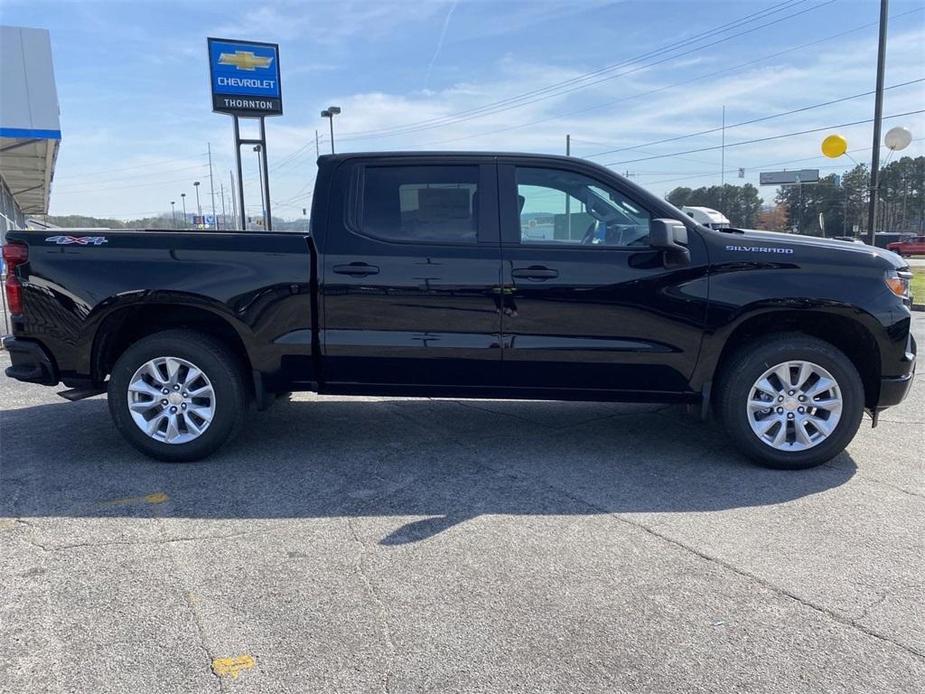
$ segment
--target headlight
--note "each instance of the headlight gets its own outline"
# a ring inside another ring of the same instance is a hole
[[[910,289],[912,274],[911,272],[895,271],[885,277],[885,282],[887,286],[896,296],[906,300],[911,300]]]

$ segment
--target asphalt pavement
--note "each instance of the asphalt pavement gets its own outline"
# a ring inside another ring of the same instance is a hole
[[[12,693],[409,692],[921,692],[925,669],[925,383],[920,377],[906,403],[885,413],[875,430],[867,419],[848,451],[822,468],[785,473],[754,467],[735,453],[719,428],[673,408],[611,404],[321,397],[303,394],[253,417],[239,440],[205,463],[174,465],[151,462],[130,449],[113,429],[103,397],[68,404],[46,388],[0,379],[0,691]],[[925,315],[915,314],[919,344],[925,344]]]

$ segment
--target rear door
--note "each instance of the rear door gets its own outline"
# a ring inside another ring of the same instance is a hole
[[[659,213],[621,185],[620,179],[602,176],[596,169],[558,160],[512,159],[503,162],[500,169],[504,315],[504,364],[506,381],[513,387],[577,391],[593,398],[594,392],[610,391],[639,394],[685,392],[698,355],[706,306],[706,254],[699,236],[690,233],[691,264],[666,268],[661,251],[648,246],[649,222]]]
[[[498,381],[501,356],[500,279],[500,244],[498,218],[496,161],[490,157],[428,158],[393,157],[366,161],[348,160],[337,171],[334,188],[343,195],[335,196],[322,242],[322,327],[320,336],[325,357],[325,379],[328,383],[381,385],[460,386],[495,385]]]

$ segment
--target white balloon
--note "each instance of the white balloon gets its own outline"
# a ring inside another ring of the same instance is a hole
[[[912,134],[907,128],[900,126],[889,129],[884,138],[884,144],[890,149],[895,151],[905,149],[912,142]]]

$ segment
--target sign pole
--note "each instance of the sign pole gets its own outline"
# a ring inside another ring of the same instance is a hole
[[[263,191],[265,198],[265,206],[266,214],[265,227],[267,231],[272,231],[272,220],[270,199],[269,180],[265,126],[265,118],[260,116],[260,137],[262,145],[261,149],[262,157],[262,168],[264,184]]]
[[[280,82],[279,49],[278,44],[207,37],[207,42],[213,112],[232,115],[234,127],[235,155],[237,171],[237,206],[243,231],[247,229],[247,218],[244,200],[243,168],[240,149],[242,145],[259,145],[259,172],[262,184],[261,199],[266,218],[264,228],[272,230],[269,184],[269,172],[266,142],[265,117],[283,115],[282,94]],[[241,138],[240,118],[259,119],[260,139]],[[211,162],[211,147],[210,152],[210,180],[212,191],[213,217],[216,217]],[[234,184],[232,180],[232,196],[234,199]]]
[[[233,115],[235,146],[235,150],[237,173],[238,199],[238,207],[242,230],[246,230],[246,222],[247,218],[245,212],[243,186],[242,166],[240,149],[241,145],[239,119],[237,115]]]

